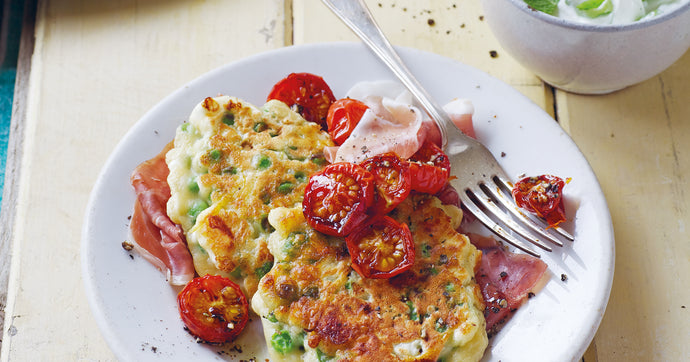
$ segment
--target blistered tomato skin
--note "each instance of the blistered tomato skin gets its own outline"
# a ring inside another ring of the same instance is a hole
[[[382,215],[391,211],[407,197],[411,191],[412,181],[410,169],[410,164],[393,153],[380,154],[370,158],[361,163],[362,167],[374,175],[376,188],[376,193],[372,209],[372,213],[378,215]]]
[[[526,177],[516,182],[513,188],[512,193],[516,203],[520,207],[537,215],[545,219],[552,228],[565,221],[564,204],[562,194],[565,181],[559,177],[550,175],[541,175],[533,177]]]
[[[285,78],[276,83],[269,94],[266,100],[279,100],[285,103],[303,116],[308,121],[320,124],[323,130],[327,129],[326,121],[329,109],[331,105],[336,99],[327,83],[319,76],[309,73],[291,73]]]
[[[450,161],[448,156],[437,146],[434,143],[426,141],[422,146],[410,159],[410,170],[412,181],[412,189],[418,191],[430,194],[435,194],[441,190],[448,182],[450,175]]]
[[[375,189],[374,176],[357,164],[343,162],[329,165],[311,176],[307,185],[303,202],[303,213],[309,225],[316,230],[328,235],[339,236],[345,236],[361,224],[367,217],[367,210],[373,204]]]
[[[248,321],[248,304],[246,298],[237,284],[222,276],[207,275],[191,280],[178,295],[178,304],[181,318],[190,333],[202,340],[211,343],[222,343],[234,340],[245,327]]]
[[[353,269],[365,278],[386,279],[398,275],[410,269],[414,263],[415,257],[415,250],[411,232],[406,224],[400,223],[386,215],[377,217],[370,223],[363,225],[346,238],[346,242],[351,258]]]
[[[329,109],[327,117],[327,123],[328,131],[336,145],[340,145],[347,140],[354,129],[357,125],[368,108],[365,104],[357,100],[348,98],[344,98],[334,102]]]

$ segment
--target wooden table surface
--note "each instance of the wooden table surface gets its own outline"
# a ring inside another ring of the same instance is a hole
[[[86,203],[101,167],[122,136],[152,106],[185,83],[218,66],[262,51],[306,43],[357,39],[317,0],[120,0],[98,1],[70,0],[38,0],[33,19],[24,22],[31,35],[22,40],[3,213],[0,252],[0,316],[4,315],[1,361],[58,360],[114,360],[88,308],[80,269],[80,238]],[[604,97],[576,95],[551,89],[507,55],[490,32],[478,1],[379,0],[367,2],[392,43],[434,52],[474,66],[510,84],[551,114],[576,142],[593,167],[608,201],[616,237],[616,272],[607,311],[593,342],[583,357],[584,361],[690,361],[690,287],[690,236],[690,51],[660,76]]]

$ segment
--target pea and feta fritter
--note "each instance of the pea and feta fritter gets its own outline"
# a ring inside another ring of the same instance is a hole
[[[406,223],[412,232],[416,250],[415,263],[410,270],[389,279],[364,279],[352,269],[350,258],[342,238],[324,235],[311,229],[306,223],[301,208],[276,208],[269,213],[269,223],[276,229],[269,239],[269,248],[275,259],[275,265],[261,281],[252,302],[253,308],[261,317],[272,361],[309,361],[340,360],[365,361],[414,360],[475,361],[480,360],[488,343],[485,327],[483,298],[473,277],[482,255],[465,236],[455,231],[462,216],[460,210],[452,206],[444,206],[433,196],[413,193],[389,215],[398,221]]]
[[[234,97],[205,98],[193,111],[188,122],[178,128],[173,147],[167,154],[171,195],[167,207],[169,218],[183,228],[197,273],[225,276],[238,283],[261,319],[269,352],[275,361],[328,360],[414,360],[475,361],[481,359],[487,344],[482,296],[474,276],[482,254],[456,230],[463,215],[458,208],[442,204],[437,198],[423,193],[412,193],[388,215],[409,227],[414,243],[414,263],[408,270],[388,279],[365,279],[354,270],[344,238],[316,232],[306,221],[301,207],[309,176],[325,167],[324,147],[334,146],[330,136],[315,123],[309,122],[280,101],[269,101],[259,109]]]
[[[324,147],[333,145],[328,135],[316,123],[308,122],[280,101],[268,101],[261,109],[234,97],[220,96],[203,100],[192,112],[188,122],[181,125],[177,130],[173,149],[167,153],[166,159],[170,172],[168,180],[172,195],[167,204],[169,218],[183,227],[198,275],[210,274],[226,276],[240,284],[249,298],[254,294],[258,281],[273,266],[273,257],[267,247],[268,236],[274,231],[267,219],[269,212],[277,207],[292,207],[300,203],[309,174],[320,169],[325,162],[322,153]]]

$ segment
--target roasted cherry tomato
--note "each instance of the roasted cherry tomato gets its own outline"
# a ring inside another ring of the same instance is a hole
[[[306,187],[303,203],[303,212],[308,223],[316,230],[329,235],[338,236],[347,235],[367,218],[366,212],[373,202],[375,190],[374,176],[357,164],[343,162],[329,165],[319,172],[312,175]]]
[[[328,131],[332,138],[335,144],[340,145],[348,138],[368,108],[365,104],[357,100],[348,98],[344,98],[334,102],[329,109],[327,117],[327,123]]]
[[[222,343],[234,340],[244,328],[248,320],[248,302],[237,284],[222,276],[207,275],[192,279],[178,295],[178,301],[181,318],[191,334],[205,341],[213,343]]]
[[[325,130],[327,127],[326,120],[329,108],[336,99],[328,85],[321,77],[308,73],[292,73],[274,85],[267,99],[269,100],[274,99],[282,101],[302,115],[306,120],[317,123]]]
[[[385,214],[392,210],[410,194],[412,182],[409,163],[399,157],[394,153],[386,153],[369,158],[360,164],[362,167],[374,175],[376,190],[372,210],[374,214]]]
[[[410,168],[412,180],[412,189],[417,191],[434,194],[441,190],[447,183],[450,176],[450,161],[448,156],[437,146],[434,143],[426,141],[422,146],[410,159]]]
[[[346,242],[351,258],[352,266],[361,276],[369,278],[389,278],[409,270],[414,263],[415,255],[415,250],[411,232],[406,224],[401,224],[388,216],[384,215],[378,217],[372,222],[362,226],[346,237]]]
[[[565,221],[565,215],[562,194],[563,187],[565,186],[565,181],[557,176],[547,175],[532,177],[526,177],[518,181],[514,186],[512,192],[514,198],[518,206],[536,214],[536,215],[545,219],[552,228]]]

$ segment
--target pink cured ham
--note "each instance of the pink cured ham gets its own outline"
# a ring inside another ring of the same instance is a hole
[[[439,130],[435,123],[422,111],[414,105],[411,94],[405,90],[397,83],[385,81],[378,82],[361,82],[354,86],[348,93],[348,97],[362,101],[369,107],[347,140],[340,146],[325,148],[324,152],[326,159],[330,162],[348,162],[359,163],[372,156],[383,153],[392,152],[403,158],[408,158],[414,154],[426,140],[433,142],[440,146],[441,138]],[[472,104],[469,100],[461,99],[454,99],[443,107],[453,123],[462,131],[471,137],[475,137],[472,119],[474,109]]]
[[[167,215],[166,208],[167,201],[170,197],[170,190],[167,179],[169,172],[165,159],[165,155],[173,147],[171,142],[158,155],[151,159],[140,164],[134,171],[131,176],[130,181],[137,195],[138,200],[142,205],[153,223],[163,231],[178,240],[184,240],[184,234],[181,228],[172,222]]]
[[[402,158],[409,158],[420,148],[426,136],[427,128],[423,126],[424,118],[419,110],[414,107],[387,98],[375,97],[368,97],[362,100],[369,108],[364,114],[346,141],[342,143],[340,147],[326,149],[325,154],[328,162],[346,162],[359,163],[372,156],[392,151]]]
[[[139,200],[136,200],[131,222],[130,225],[135,242],[134,249],[148,261],[165,274],[171,285],[184,285],[194,277],[194,270],[191,257],[187,248],[186,243],[182,243],[164,232],[153,223],[147,214]]]
[[[445,205],[452,205],[460,208],[462,204],[460,197],[456,189],[448,182],[441,190],[434,195]]]
[[[442,107],[452,122],[466,135],[476,139],[476,135],[473,124],[473,118],[474,108],[472,102],[466,99],[461,99],[457,98]],[[441,136],[438,127],[434,122],[427,118],[423,126],[427,128],[427,140],[428,140],[440,146],[441,144]]]
[[[463,133],[472,138],[476,138],[473,122],[474,106],[470,100],[457,98],[443,106],[444,111],[446,112],[451,120]]]
[[[137,195],[130,228],[136,245],[135,248],[142,256],[167,275],[169,282],[174,285],[184,285],[193,278],[195,273],[191,255],[187,248],[185,236],[180,226],[173,223],[167,215],[166,208],[167,201],[170,197],[170,189],[167,182],[169,172],[165,159],[165,154],[172,148],[172,143],[166,146],[157,156],[139,165],[132,174],[130,180]]]
[[[546,263],[539,259],[528,255],[512,253],[506,250],[492,238],[474,234],[467,234],[474,246],[482,251],[482,257],[480,267],[476,274],[476,279],[482,292],[486,306],[484,311],[489,335],[495,334],[517,309],[525,302],[542,278],[547,268]]]

